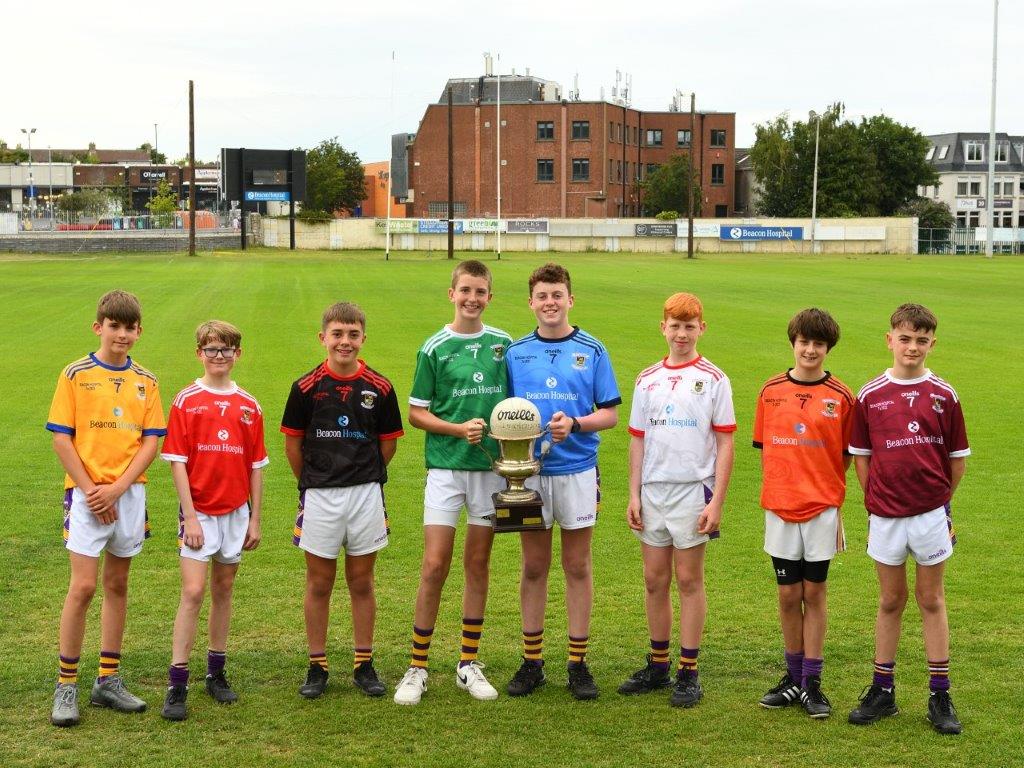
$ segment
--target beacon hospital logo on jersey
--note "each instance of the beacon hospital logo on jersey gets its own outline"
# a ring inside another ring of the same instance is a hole
[[[549,376],[544,383],[548,388],[548,391],[534,392],[529,391],[524,393],[525,400],[554,400],[575,401],[579,399],[579,394],[574,392],[560,392],[554,390],[558,385],[558,379],[553,376]]]
[[[698,425],[697,419],[690,417],[675,417],[672,415],[676,409],[675,404],[669,403],[664,408],[664,418],[648,417],[648,426],[653,427],[660,426],[674,428],[696,428]]]

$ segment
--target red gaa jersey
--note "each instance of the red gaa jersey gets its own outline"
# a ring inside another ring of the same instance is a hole
[[[956,393],[950,385],[927,370],[922,377],[911,380],[898,380],[888,371],[866,384],[858,394],[849,449],[851,454],[871,457],[864,505],[870,513],[883,517],[907,517],[920,514],[945,506],[951,498],[951,458],[966,457],[970,452],[962,410]]]
[[[198,380],[177,394],[171,406],[167,434],[161,455],[167,461],[185,463],[193,504],[196,510],[208,515],[224,515],[240,507],[249,499],[251,471],[269,464],[265,443],[262,412],[256,400],[234,384],[227,391],[218,391],[205,386]]]

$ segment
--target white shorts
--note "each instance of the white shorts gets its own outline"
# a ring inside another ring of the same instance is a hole
[[[787,522],[771,511],[765,511],[765,526],[764,551],[773,557],[785,560],[815,562],[830,560],[843,548],[842,541],[841,521],[836,507],[830,507],[803,523]]]
[[[63,535],[66,547],[69,551],[97,559],[104,550],[115,556],[127,558],[133,557],[141,552],[144,540],[150,535],[146,505],[145,483],[134,483],[117,501],[117,520],[110,524],[101,524],[86,503],[84,492],[76,487],[67,490],[65,494]]]
[[[600,477],[597,467],[568,475],[534,476],[526,480],[525,486],[540,492],[543,506],[542,511],[545,528],[551,529],[556,521],[563,530],[580,529],[596,525],[600,502]]]
[[[424,497],[424,525],[441,525],[456,528],[462,508],[466,507],[468,524],[491,527],[495,510],[491,495],[505,489],[507,482],[493,471],[473,471],[430,468],[427,473]]]
[[[955,540],[950,509],[947,505],[922,514],[901,518],[887,518],[869,514],[867,553],[871,558],[880,563],[893,566],[902,565],[910,554],[919,565],[932,565],[942,562],[951,556]]]
[[[378,482],[340,488],[309,488],[300,494],[300,502],[292,542],[301,549],[326,559],[337,559],[343,548],[347,555],[357,556],[373,553],[387,546],[389,532],[382,487]]]
[[[196,514],[203,533],[204,542],[201,548],[193,549],[184,545],[184,517],[179,507],[179,520],[178,543],[180,556],[207,563],[211,558],[220,563],[234,564],[240,561],[248,527],[250,512],[248,504],[242,506],[226,514],[213,516],[202,513],[197,510]]]
[[[644,484],[641,489],[641,498],[643,530],[634,532],[642,542],[651,546],[660,547],[672,546],[677,549],[688,549],[705,543],[718,536],[718,532],[711,534],[701,534],[697,532],[698,518],[712,498],[714,487],[714,477],[707,480],[690,483],[677,483],[661,482]]]

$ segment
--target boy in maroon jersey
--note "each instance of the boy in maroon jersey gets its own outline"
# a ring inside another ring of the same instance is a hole
[[[905,561],[910,554],[916,562],[915,595],[921,614],[930,678],[928,718],[937,732],[956,735],[963,730],[949,694],[949,634],[943,582],[945,560],[951,556],[955,541],[949,502],[965,471],[965,458],[970,453],[961,406],[955,390],[924,366],[928,355],[934,349],[937,320],[932,312],[918,304],[903,304],[893,313],[887,343],[894,356],[893,367],[865,385],[857,397],[850,448],[869,514],[868,554],[875,560],[880,589],[879,607],[876,619],[874,679],[848,717],[852,724],[868,724],[898,712],[895,700],[894,669],[903,612],[908,595]]]
[[[397,397],[391,382],[358,357],[365,340],[365,315],[357,305],[342,301],[324,311],[319,339],[327,353],[326,360],[293,383],[281,421],[286,456],[299,485],[300,499],[293,543],[305,552],[306,570],[304,609],[309,655],[308,676],[298,692],[306,698],[317,698],[325,691],[328,679],[326,644],[330,603],[340,554],[344,551],[344,571],[351,602],[354,647],[353,682],[367,696],[381,696],[387,691],[372,665],[372,649],[375,618],[374,566],[377,552],[388,545],[388,529],[383,493],[387,470],[403,431]]]
[[[170,463],[179,502],[179,547],[182,584],[180,601],[174,625],[169,684],[161,716],[169,720],[185,720],[189,661],[212,560],[206,688],[215,701],[228,704],[238,700],[224,674],[233,585],[243,550],[255,550],[261,539],[262,468],[270,462],[265,449],[262,412],[256,400],[231,380],[231,370],[241,354],[241,332],[229,323],[215,320],[202,323],[196,331],[196,356],[204,366],[204,375],[176,395],[170,410],[168,433],[161,456]]]

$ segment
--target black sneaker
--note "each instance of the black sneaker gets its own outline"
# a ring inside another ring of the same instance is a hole
[[[543,668],[543,664],[530,661],[524,659],[522,664],[506,687],[507,693],[511,696],[525,696],[546,683],[546,677]]]
[[[300,695],[306,698],[313,699],[317,698],[323,694],[326,688],[329,675],[328,671],[318,664],[310,664],[304,684],[299,689]]]
[[[657,665],[652,662],[650,653],[646,656],[647,664],[644,668],[635,672],[617,688],[618,694],[629,695],[646,693],[670,686],[671,681],[666,665]]]
[[[567,687],[576,700],[592,700],[598,698],[599,690],[585,662],[581,661],[570,665],[568,669],[568,680]]]
[[[367,695],[373,697],[378,697],[383,695],[386,691],[386,686],[379,678],[370,659],[359,664],[355,669],[353,675],[354,684]]]
[[[830,701],[821,690],[820,678],[812,676],[807,678],[807,685],[800,690],[800,701],[804,709],[812,719],[822,719],[830,716],[832,709]]]
[[[219,704],[230,704],[238,701],[238,696],[231,688],[226,678],[223,669],[214,675],[206,675],[205,682],[206,689],[210,696]]]
[[[759,703],[763,707],[771,709],[783,708],[788,706],[796,701],[800,698],[800,687],[791,677],[788,672],[780,679],[777,685],[764,694]]]
[[[689,708],[694,706],[702,699],[703,692],[697,675],[688,674],[682,675],[677,675],[670,698],[670,704],[674,707],[678,707]]]
[[[161,716],[165,719],[173,721],[184,721],[187,717],[187,708],[186,704],[187,692],[187,686],[183,685],[169,686],[161,712]]]
[[[860,699],[860,704],[849,713],[848,720],[851,724],[865,725],[876,722],[883,717],[895,715],[899,710],[895,702],[895,687],[888,690],[878,685],[873,684],[865,689]]]
[[[933,691],[929,697],[927,718],[938,733],[953,735],[962,733],[962,726],[948,691]]]

